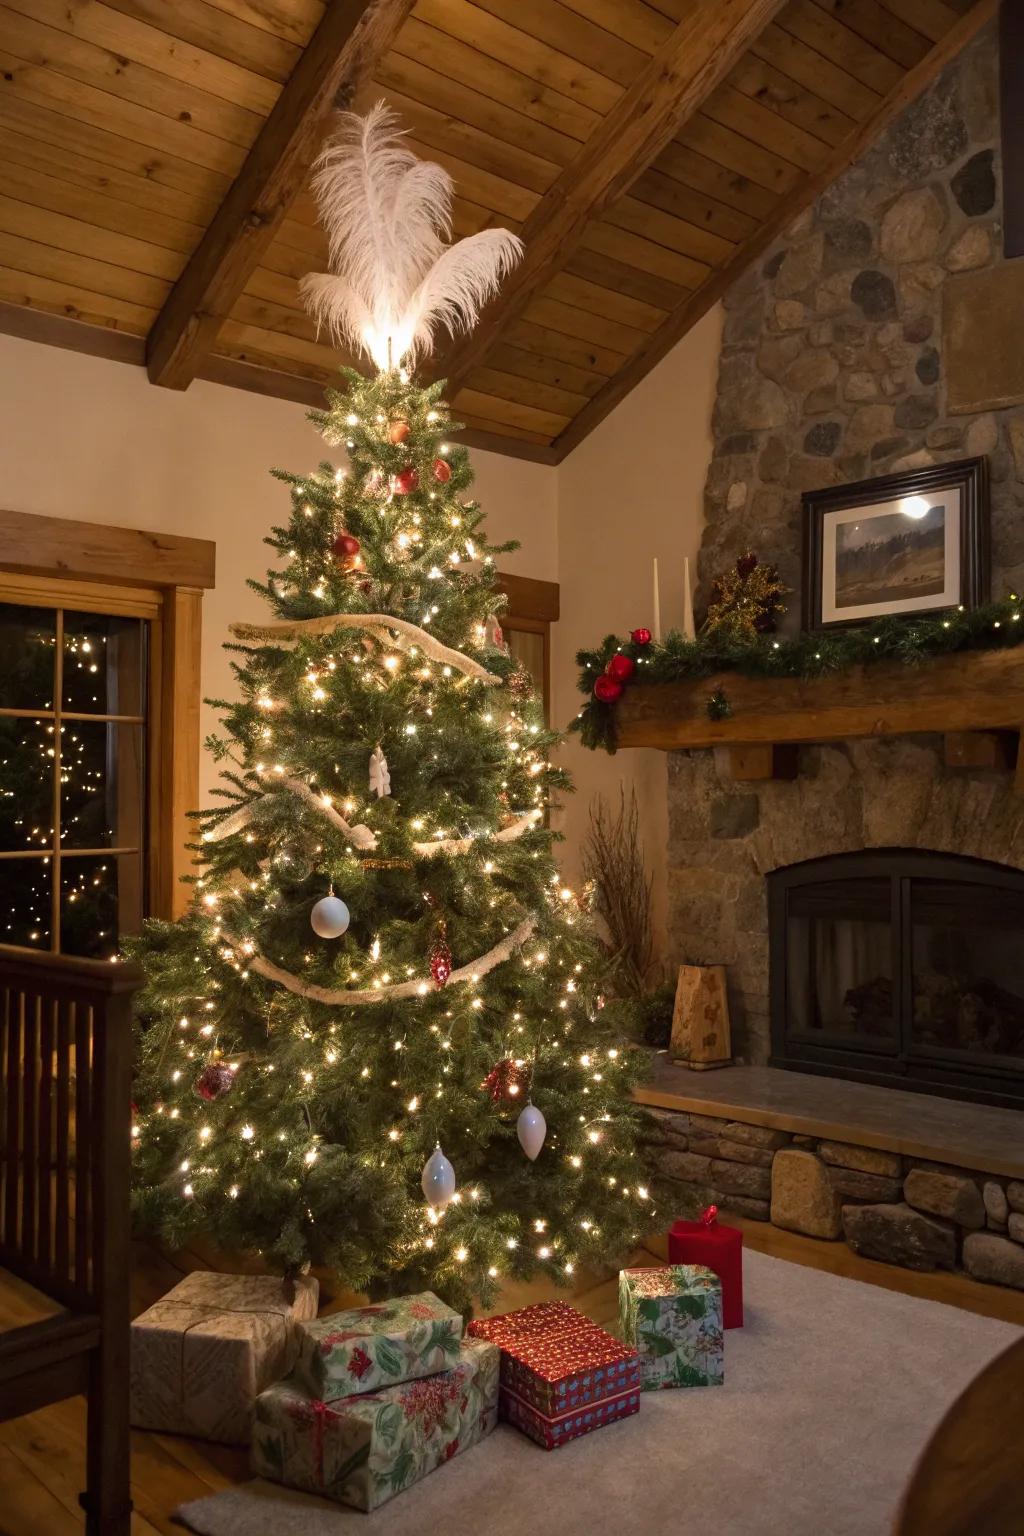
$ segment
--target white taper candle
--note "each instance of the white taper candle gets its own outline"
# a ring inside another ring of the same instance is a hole
[[[683,590],[683,614],[682,631],[685,638],[692,640],[696,636],[693,608],[689,557],[684,557]]]

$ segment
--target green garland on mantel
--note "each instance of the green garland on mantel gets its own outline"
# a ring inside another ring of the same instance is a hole
[[[634,684],[659,685],[709,677],[722,672],[735,672],[751,677],[818,678],[868,664],[896,662],[911,666],[960,651],[1009,649],[1024,641],[1024,600],[1012,593],[1007,599],[970,609],[955,607],[916,619],[898,615],[861,626],[792,636],[766,636],[741,641],[712,633],[689,640],[673,630],[662,644],[641,644],[609,634],[598,649],[578,651],[579,687],[587,700],[570,727],[589,749],[616,750],[616,705],[594,698],[594,683],[617,651],[636,662],[636,671],[627,689]],[[731,711],[719,688],[708,702],[710,718],[722,718]]]

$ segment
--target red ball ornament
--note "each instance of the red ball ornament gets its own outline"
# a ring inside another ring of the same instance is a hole
[[[610,659],[606,668],[606,675],[622,683],[628,682],[634,675],[636,668],[636,664],[632,658],[622,653],[616,653]]]
[[[452,973],[452,953],[447,941],[445,924],[441,922],[429,956],[429,967],[432,978],[439,990],[446,985]]]
[[[203,1069],[195,1083],[195,1091],[204,1101],[209,1102],[217,1099],[230,1091],[234,1083],[235,1074],[225,1062],[211,1062]]]
[[[452,473],[451,465],[444,458],[438,457],[433,461],[432,471],[434,479],[441,483],[446,483],[451,479]]]
[[[419,477],[418,472],[415,468],[410,466],[394,476],[392,482],[392,489],[396,495],[409,495],[419,487]]]
[[[360,552],[360,541],[352,534],[345,532],[341,532],[333,539],[332,548],[334,556],[338,559],[352,558]]]
[[[600,702],[609,703],[614,703],[620,698],[623,692],[623,684],[616,679],[606,674],[602,674],[595,682],[593,691],[595,696]]]
[[[649,628],[645,627],[640,627],[633,630],[630,637],[634,644],[642,646],[648,646],[651,642],[652,634]]]

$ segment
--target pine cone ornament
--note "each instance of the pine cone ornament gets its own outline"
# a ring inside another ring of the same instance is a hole
[[[498,1061],[481,1084],[481,1088],[489,1093],[492,1103],[503,1103],[512,1102],[527,1095],[529,1090],[531,1071],[528,1063],[520,1059],[505,1057]]]
[[[438,930],[429,954],[429,967],[432,978],[439,989],[446,985],[452,973],[452,953],[447,941],[446,926],[443,921],[438,924]]]
[[[195,1091],[205,1102],[211,1102],[223,1096],[230,1091],[234,1083],[235,1074],[224,1061],[209,1062],[196,1080]]]
[[[518,663],[515,668],[506,679],[505,685],[508,691],[514,698],[522,700],[530,697],[533,692],[534,685],[532,676],[526,667]]]

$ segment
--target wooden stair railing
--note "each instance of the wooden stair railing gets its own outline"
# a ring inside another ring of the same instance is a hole
[[[143,980],[136,968],[127,965],[0,949],[0,1265],[42,1292],[62,1308],[54,1317],[0,1334],[0,1422],[83,1392],[88,1398],[87,1485],[82,1497],[87,1536],[130,1536],[128,1382],[130,1322],[129,1283],[129,1211],[132,1042],[131,995]]]

